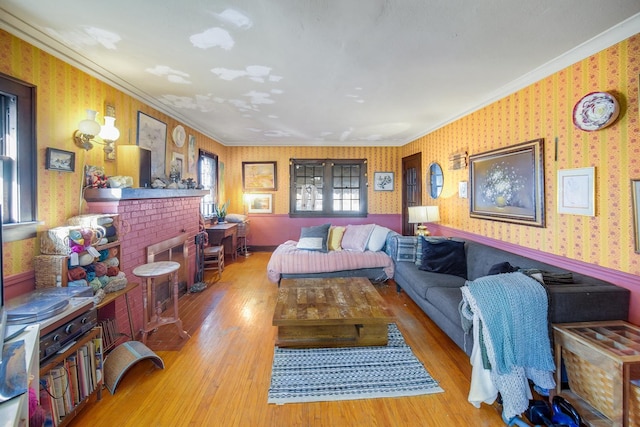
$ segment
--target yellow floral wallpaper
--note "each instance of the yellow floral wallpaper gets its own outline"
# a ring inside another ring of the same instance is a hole
[[[274,192],[274,213],[285,216],[288,212],[289,158],[364,158],[368,160],[369,188],[369,213],[401,215],[401,162],[403,157],[422,152],[423,182],[429,164],[435,160],[443,166],[445,182],[442,196],[434,202],[423,187],[423,203],[440,204],[442,223],[446,226],[625,272],[640,275],[640,255],[634,253],[630,191],[630,179],[640,179],[640,153],[638,95],[638,76],[640,72],[640,36],[634,36],[402,147],[226,147],[186,126],[187,134],[196,136],[197,147],[217,154],[224,165],[224,197],[231,200],[230,212],[243,212],[241,161],[278,161],[278,190]],[[104,165],[109,176],[117,173],[115,164],[104,161],[100,146],[86,153],[74,146],[71,136],[88,108],[99,110],[101,118],[107,101],[116,107],[116,125],[121,131],[120,144],[136,144],[137,111],[142,111],[168,124],[167,163],[175,151],[187,156],[187,143],[180,149],[171,143],[170,132],[180,122],[157,111],[138,100],[61,61],[4,31],[0,31],[0,72],[37,85],[38,97],[38,207],[43,229],[60,225],[68,217],[82,212],[81,186],[83,164]],[[531,140],[545,138],[545,229],[470,218],[468,200],[458,198],[458,182],[468,180],[468,169],[450,171],[448,157],[459,150],[474,154]],[[556,209],[556,174],[558,169],[596,167],[596,217],[557,214]],[[583,132],[573,126],[571,115],[573,107],[580,98],[590,91],[608,91],[616,96],[622,107],[620,117],[612,126],[597,132]],[[5,244],[5,274],[10,275],[33,270],[32,260],[38,249],[35,239]],[[46,146],[77,152],[75,173],[50,172],[44,169]],[[395,172],[395,190],[391,192],[372,191],[373,175],[376,171]]]
[[[442,197],[434,201],[424,191],[423,202],[440,204],[442,223],[450,227],[629,273],[640,274],[640,255],[634,252],[630,179],[640,179],[640,151],[638,98],[640,66],[640,35],[636,35],[440,129],[400,148],[400,158],[422,151],[423,168],[434,160],[444,167],[445,184]],[[458,151],[466,151],[471,155],[531,140],[544,137],[545,147],[545,208],[546,228],[541,228],[470,218],[468,199],[458,198],[458,183],[469,179],[467,170],[448,170],[448,156]],[[557,170],[583,167],[596,167],[596,217],[557,214]],[[586,93],[603,90],[612,93],[621,105],[620,117],[610,127],[594,132],[580,131],[573,125],[572,112],[574,106]]]
[[[332,158],[349,159],[367,159],[368,185],[368,205],[370,214],[399,214],[401,210],[401,200],[399,186],[401,180],[398,174],[401,161],[398,150],[392,147],[272,147],[267,149],[262,147],[232,147],[228,154],[229,162],[226,166],[227,196],[231,201],[230,212],[243,212],[242,195],[242,161],[277,161],[277,180],[278,188],[276,192],[271,192],[273,196],[274,214],[289,214],[289,159],[295,158],[302,159],[328,159]],[[373,191],[373,177],[375,171],[394,172],[395,182],[394,191]]]
[[[98,120],[101,124],[106,102],[114,105],[116,110],[116,126],[122,134],[116,144],[136,144],[137,112],[141,111],[167,124],[167,146],[166,161],[171,162],[172,152],[182,153],[187,158],[188,143],[179,149],[171,142],[171,131],[180,122],[157,111],[138,100],[112,87],[0,29],[0,72],[37,86],[38,196],[38,219],[44,222],[38,229],[43,230],[63,224],[66,218],[84,212],[85,205],[81,203],[81,190],[84,165],[103,165],[108,176],[117,175],[117,162],[105,162],[101,145],[87,152],[75,146],[72,137],[80,120],[86,117],[86,108],[99,111]],[[33,257],[39,252],[37,238],[4,244],[4,275],[10,275],[33,270]],[[50,171],[45,169],[45,154],[47,147],[76,152],[75,173]],[[187,133],[196,136],[196,146],[217,153],[224,162],[226,147],[185,126]]]

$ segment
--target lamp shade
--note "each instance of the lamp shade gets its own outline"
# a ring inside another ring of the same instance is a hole
[[[114,126],[115,118],[106,116],[105,115],[104,121],[105,119],[105,125],[101,128],[99,136],[105,141],[111,142],[115,141],[119,138],[120,134],[119,130]]]
[[[89,109],[87,109],[87,118],[79,122],[78,126],[78,130],[81,134],[88,135],[92,137],[97,135],[100,133],[101,127],[99,123],[96,120],[97,111]]]
[[[439,206],[414,206],[408,208],[409,214],[409,223],[421,223],[436,222],[440,220],[439,213]]]

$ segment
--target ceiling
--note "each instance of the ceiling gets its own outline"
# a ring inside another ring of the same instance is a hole
[[[640,0],[526,0],[224,0],[114,0],[107,2],[92,0],[0,0],[0,27],[95,76],[225,145],[266,145],[398,146],[405,144],[479,108],[628,37],[640,32]]]

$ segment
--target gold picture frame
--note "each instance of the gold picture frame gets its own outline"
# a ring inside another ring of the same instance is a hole
[[[277,161],[270,161],[268,162],[242,162],[242,171],[243,191],[277,191]]]
[[[493,220],[540,227],[545,227],[544,208],[544,140],[541,138],[475,155],[469,157],[470,209],[470,217],[475,218]]]

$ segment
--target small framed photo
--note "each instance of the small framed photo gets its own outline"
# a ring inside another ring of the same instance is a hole
[[[394,191],[394,172],[374,172],[374,191]]]
[[[252,193],[250,194],[246,194],[246,198],[248,205],[248,213],[273,213],[273,194]]]
[[[242,171],[243,191],[277,191],[277,161],[271,161],[269,162],[242,162]]]
[[[178,172],[181,177],[184,175],[184,155],[180,153],[172,152],[171,170],[173,173],[174,169]]]
[[[50,170],[66,172],[75,172],[75,153],[67,151],[57,149],[48,147],[46,150],[46,169]]]
[[[595,170],[594,166],[586,168],[582,168],[558,170],[557,181],[558,192],[557,209],[558,213],[591,216],[595,216],[595,188],[594,184]]]

